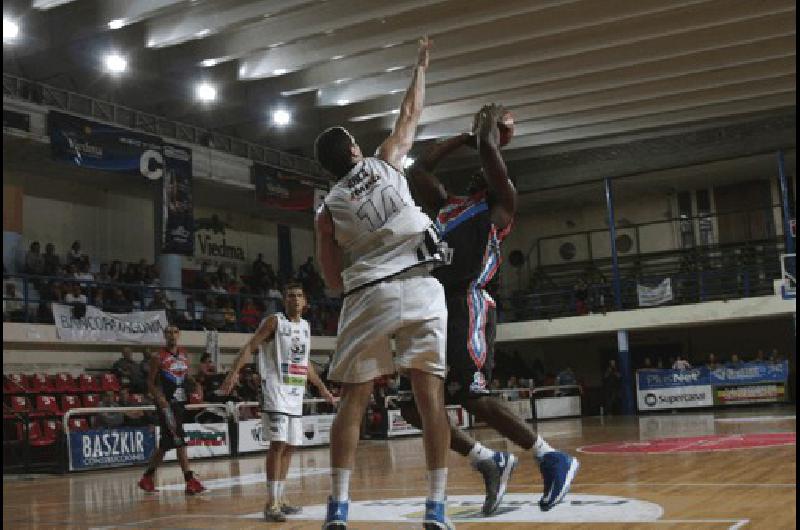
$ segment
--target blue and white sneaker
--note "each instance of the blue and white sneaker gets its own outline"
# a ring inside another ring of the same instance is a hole
[[[544,482],[544,493],[539,502],[541,511],[548,511],[560,502],[567,493],[579,467],[579,463],[577,459],[559,451],[553,451],[545,454],[542,458],[540,464],[540,470],[542,474]]]
[[[496,511],[500,504],[506,491],[509,480],[518,463],[518,459],[513,453],[497,451],[492,458],[479,461],[474,467],[483,475],[486,489],[486,496],[482,511],[485,516],[490,516]]]
[[[455,530],[455,528],[446,516],[446,502],[437,502],[426,500],[425,509],[425,513],[423,521],[423,526],[424,530]]]
[[[322,527],[322,530],[346,530],[347,524],[349,505],[349,501],[335,501],[329,496],[328,501],[326,519]]]

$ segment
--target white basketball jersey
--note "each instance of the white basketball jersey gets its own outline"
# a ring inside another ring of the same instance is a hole
[[[441,262],[443,257],[438,253],[439,238],[431,220],[414,202],[404,175],[385,161],[375,158],[365,158],[334,186],[325,199],[325,203],[333,218],[335,239],[345,254],[343,280],[345,293],[364,285],[396,274],[419,264]]]
[[[310,330],[308,322],[301,318],[299,322],[292,322],[281,313],[275,313],[278,322],[273,339],[259,347],[259,371],[262,381],[262,411],[302,417],[303,398],[306,386],[310,351]]]

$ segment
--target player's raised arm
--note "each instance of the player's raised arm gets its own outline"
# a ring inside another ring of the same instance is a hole
[[[320,267],[325,284],[332,290],[338,291],[343,289],[343,282],[342,278],[343,264],[342,252],[334,237],[334,226],[333,219],[327,207],[323,203],[318,210],[315,217],[316,247],[316,253],[320,263]]]
[[[239,372],[257,349],[260,344],[271,339],[274,335],[277,327],[277,319],[275,315],[271,315],[263,321],[256,331],[240,350],[229,374],[227,375],[220,388],[220,392],[224,395],[229,395],[237,382]]]
[[[503,108],[493,104],[483,107],[476,117],[476,135],[479,154],[489,189],[495,197],[491,212],[491,220],[499,228],[504,228],[512,222],[517,206],[517,193],[513,184],[509,179],[506,166],[500,152],[500,132],[498,126],[498,122],[503,112]]]
[[[376,156],[398,169],[402,168],[402,160],[412,147],[417,125],[424,106],[425,86],[425,73],[428,67],[431,42],[427,37],[422,37],[419,42],[418,60],[413,73],[411,82],[400,107],[400,111],[393,130],[389,137],[379,146]]]

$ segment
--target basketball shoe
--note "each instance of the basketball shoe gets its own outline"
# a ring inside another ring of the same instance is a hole
[[[510,478],[518,463],[518,459],[513,453],[497,451],[491,459],[480,460],[474,467],[480,472],[484,479],[486,492],[486,498],[481,512],[486,516],[493,514],[499,506],[505,493]]]
[[[326,518],[322,528],[324,530],[346,530],[349,506],[349,501],[335,501],[329,496],[328,501]]]
[[[156,490],[153,479],[153,475],[144,474],[138,483],[139,488],[149,493],[155,492]]]
[[[282,511],[280,505],[276,504],[267,505],[264,510],[264,520],[268,522],[286,522],[287,520],[286,516]]]
[[[206,490],[206,489],[199,480],[192,476],[193,477],[186,481],[186,486],[185,493],[188,495],[193,495],[201,493]]]
[[[539,502],[541,511],[548,511],[560,502],[569,490],[571,484],[579,467],[579,463],[577,459],[559,451],[552,451],[543,455],[540,462],[540,470],[542,474],[544,483],[544,493]]]
[[[446,516],[446,503],[426,500],[425,509],[425,513],[423,521],[423,526],[424,530],[454,530],[455,528]]]

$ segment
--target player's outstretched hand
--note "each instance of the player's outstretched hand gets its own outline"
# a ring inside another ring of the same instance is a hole
[[[432,45],[432,40],[429,39],[427,35],[419,38],[418,60],[417,65],[423,68],[427,69],[429,64],[430,52]]]

